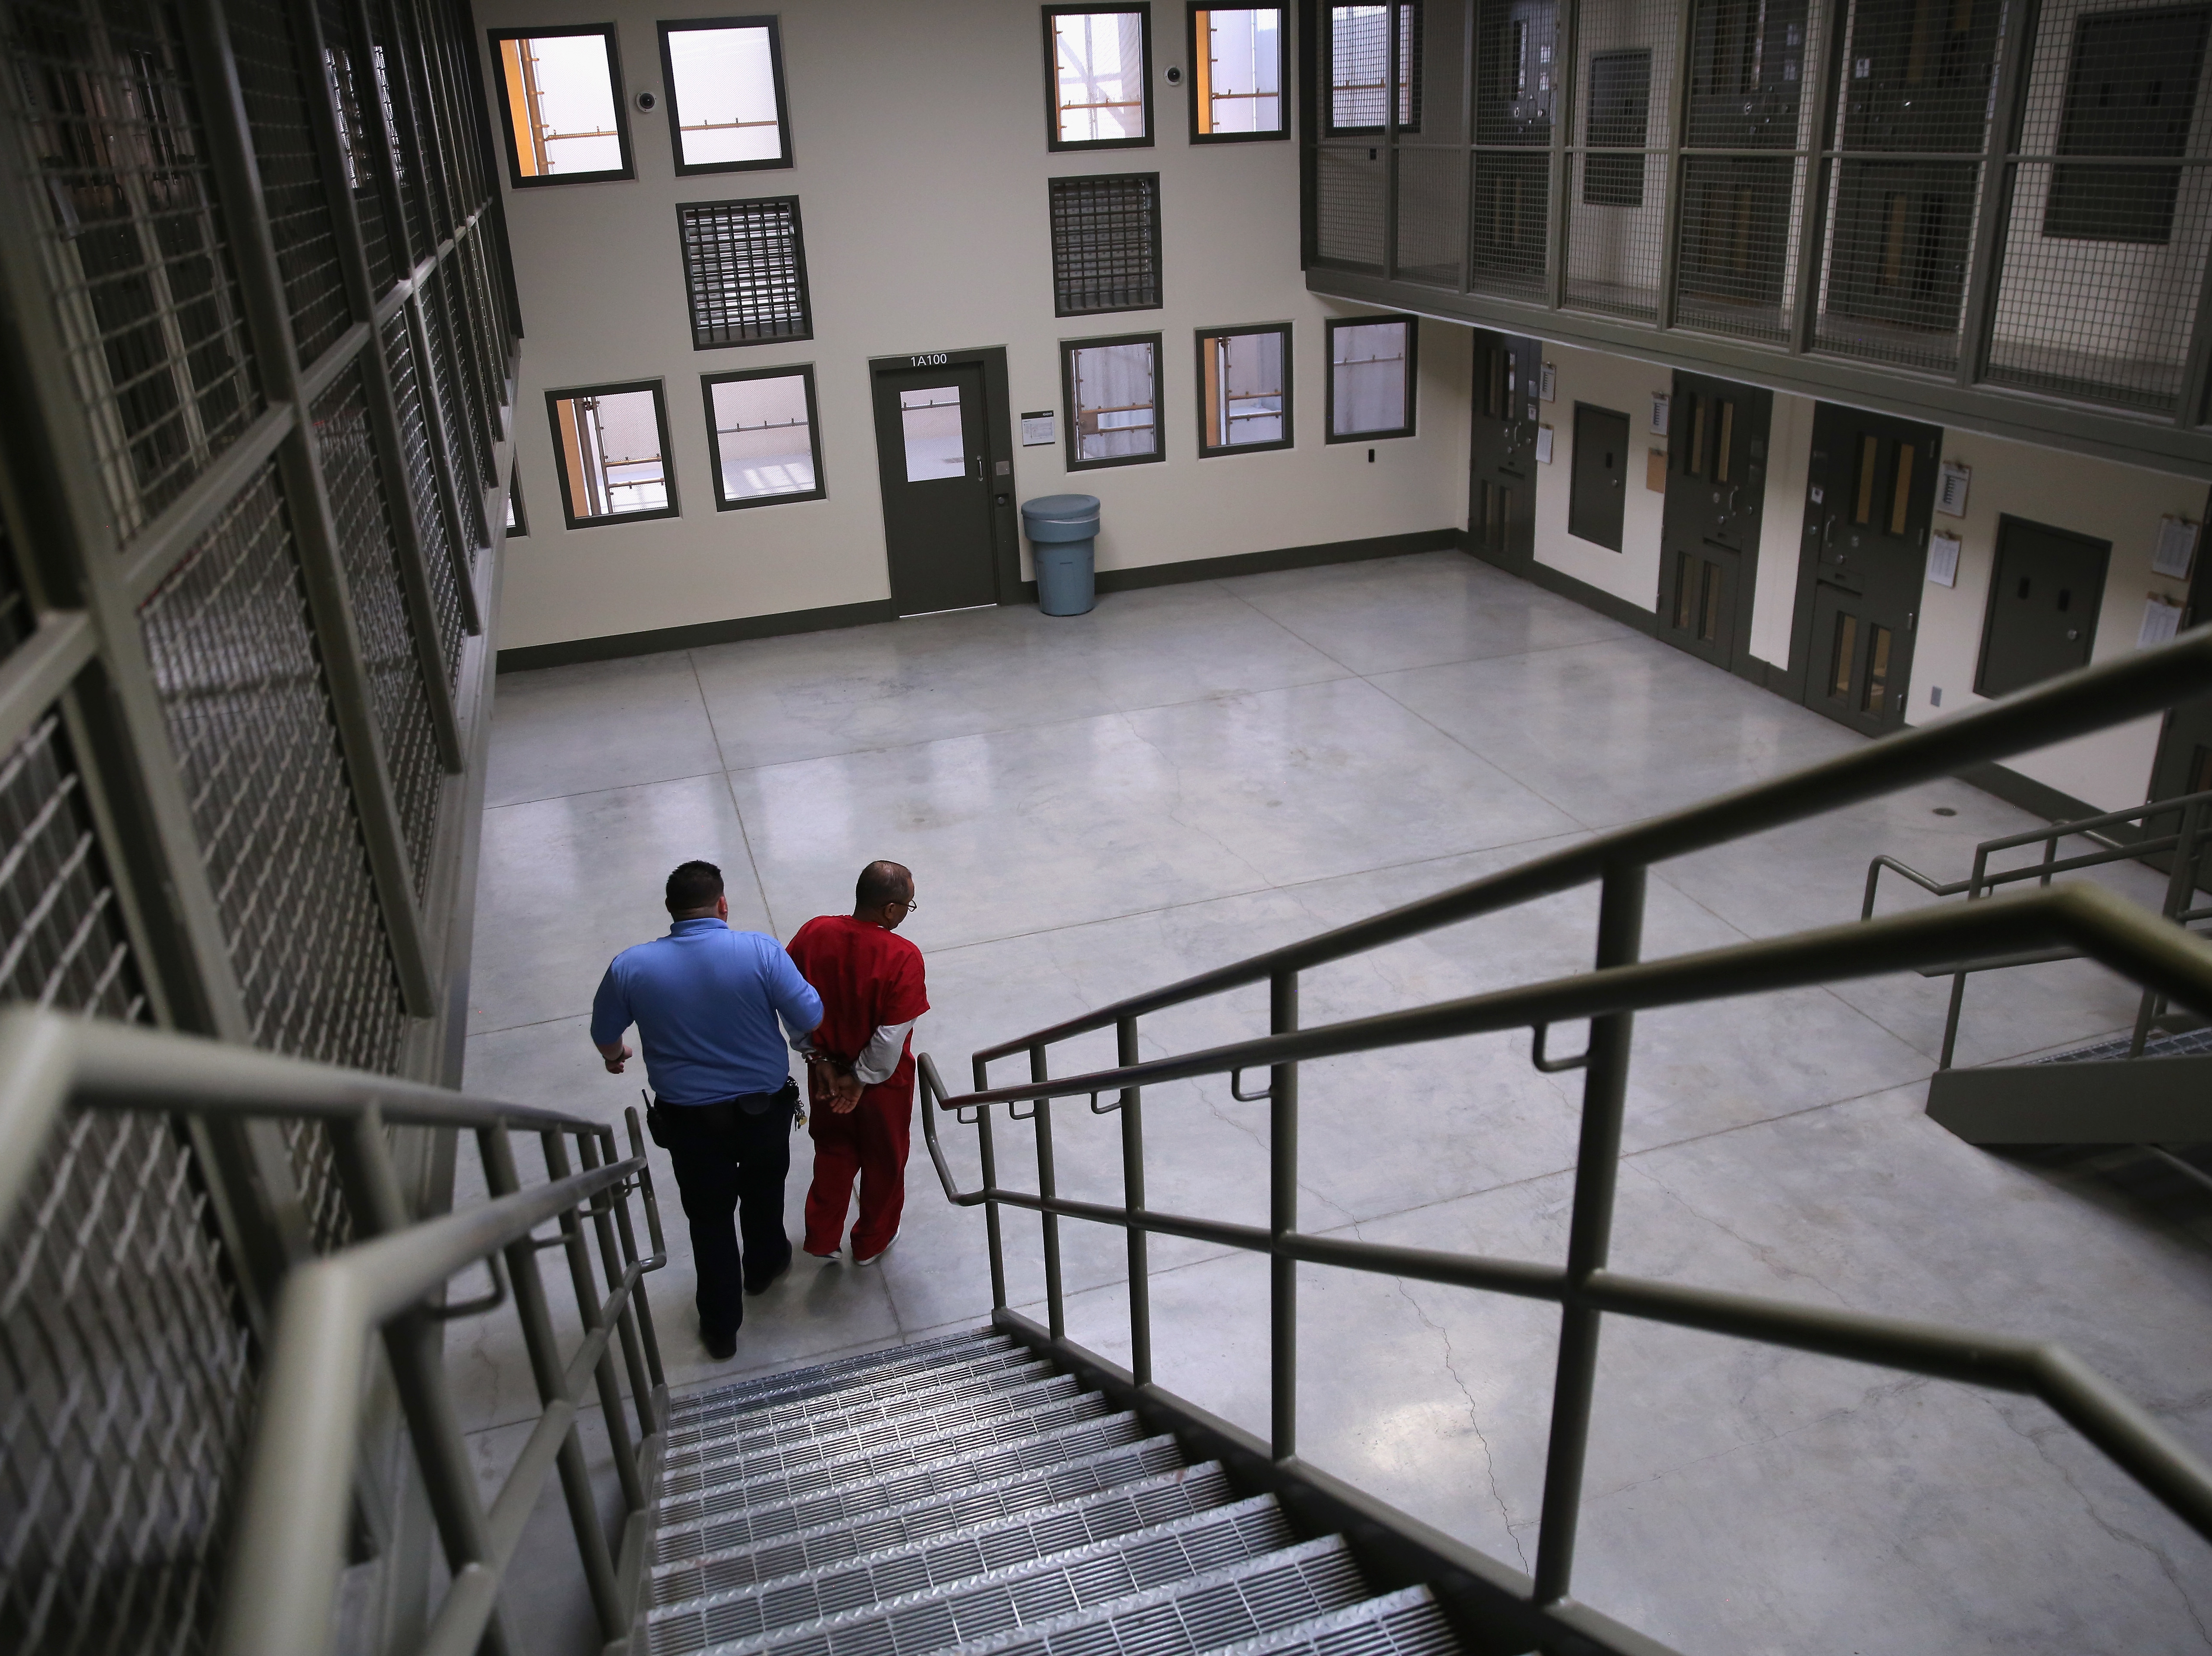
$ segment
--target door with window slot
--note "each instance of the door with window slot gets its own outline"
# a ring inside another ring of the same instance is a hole
[[[1764,499],[1771,397],[1769,391],[1678,372],[1673,379],[1658,604],[1661,638],[1717,665],[1735,671],[1748,662],[1751,600]]]
[[[874,375],[873,396],[890,578],[895,608],[902,616],[994,604],[998,598],[993,525],[990,428],[982,364],[969,361],[922,368],[878,369]]]
[[[1824,403],[1816,409],[1805,512],[1797,634],[1792,660],[1802,664],[1805,705],[1870,735],[1901,728],[1940,459],[1942,429]]]
[[[1534,516],[1534,452],[1541,349],[1534,340],[1474,331],[1474,376],[1468,533],[1468,547],[1486,561],[1518,573],[1525,571],[1533,560]]]

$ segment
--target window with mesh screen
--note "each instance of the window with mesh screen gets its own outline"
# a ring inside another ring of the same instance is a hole
[[[2065,156],[2179,158],[2185,155],[2212,16],[2212,8],[2195,7],[2102,13],[2082,17],[2075,24],[2057,153]],[[2046,237],[2160,244],[2170,242],[2181,173],[2175,166],[2075,165],[2054,167],[2042,226]]]
[[[678,174],[785,167],[792,164],[785,115],[780,38],[775,18],[764,16],[660,22],[659,39],[676,171]]]
[[[1330,360],[1327,436],[1330,441],[1353,441],[1413,434],[1416,325],[1413,318],[1332,318],[1327,323]]]
[[[1162,297],[1158,173],[1050,179],[1048,185],[1056,314],[1061,316],[1161,307]]]
[[[708,375],[702,379],[719,510],[824,498],[811,367],[799,366]]]
[[[799,203],[795,196],[678,205],[679,232],[695,349],[705,349],[771,341],[810,339],[811,330]]]
[[[1048,146],[1052,149],[1145,146],[1152,143],[1149,84],[1150,7],[1126,5],[1047,5],[1043,15],[1048,74]]]
[[[1271,325],[1201,331],[1197,336],[1200,455],[1205,457],[1291,446],[1290,325]]]
[[[1586,204],[1635,208],[1644,205],[1645,163],[1643,154],[1605,154],[1606,149],[1643,151],[1648,136],[1651,55],[1648,49],[1595,52],[1589,61],[1589,98],[1585,136],[1591,151],[1584,161],[1583,198]]]
[[[614,26],[589,25],[521,31],[493,30],[489,36],[499,70],[497,82],[502,106],[501,126],[514,182],[518,186],[634,177]]]
[[[1330,134],[1379,133],[1389,124],[1394,85],[1396,102],[1395,124],[1399,131],[1419,131],[1420,124],[1421,9],[1417,0],[1401,0],[1398,5],[1332,5],[1326,8],[1329,82],[1326,126]],[[1392,73],[1394,30],[1395,74]]]
[[[1078,470],[1153,462],[1164,458],[1158,389],[1160,335],[1150,334],[1065,342],[1062,346],[1064,391],[1069,413],[1066,442],[1069,468]]]
[[[547,397],[554,443],[563,488],[563,509],[568,528],[678,515],[661,383],[650,381],[549,391]]]
[[[1226,9],[1193,4],[1190,8],[1190,76],[1191,136],[1194,142],[1222,142],[1288,137],[1288,102],[1285,94],[1285,11],[1279,8]]]

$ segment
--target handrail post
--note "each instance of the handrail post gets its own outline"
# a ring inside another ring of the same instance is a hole
[[[1596,1016],[1591,1022],[1555,1382],[1534,1585],[1534,1598],[1540,1606],[1556,1603],[1568,1595],[1586,1456],[1601,1313],[1582,1301],[1583,1284],[1607,1263],[1633,1024],[1632,1012]],[[1595,963],[1597,970],[1633,963],[1639,956],[1647,873],[1642,865],[1615,865],[1606,870],[1601,890]]]
[[[629,1629],[611,1552],[599,1520],[597,1499],[578,1432],[573,1419],[556,1459],[588,1590],[605,1641],[627,1636]],[[566,1378],[539,1270],[537,1247],[527,1234],[507,1245],[506,1254],[513,1296],[542,1403],[572,1402],[565,1392]],[[520,1185],[507,1130],[503,1127],[478,1128],[477,1137],[489,1193],[495,1198],[518,1193]]]
[[[1065,1315],[1058,1215],[1047,1210],[1040,1215],[1049,1334],[1055,1343],[1065,1338]],[[1056,1197],[1056,1179],[1052,1135],[1050,1100],[1041,1096],[1036,1101],[1034,1116],[1039,1195],[1048,1201]],[[1042,1043],[1030,1047],[1030,1079],[1040,1082],[1048,1079],[1047,1053]]]
[[[623,1496],[625,1513],[640,1511],[646,1503],[635,1453],[625,1422],[623,1399],[611,1349],[603,1344],[593,1373],[610,1448]],[[558,1219],[563,1253],[568,1263],[580,1325],[586,1335],[598,1331],[603,1321],[603,1297],[592,1281],[590,1247],[577,1213],[572,1209],[564,1210]],[[557,1180],[574,1173],[562,1130],[548,1130],[540,1136],[550,1177]],[[579,1133],[580,1151],[588,1141]]]
[[[1298,1216],[1297,1064],[1294,1061],[1270,1066],[1270,1234],[1278,1249],[1271,1257],[1271,1444],[1273,1459],[1279,1463],[1292,1458],[1297,1453],[1297,1263],[1279,1249],[1284,1237],[1297,1231]],[[1295,971],[1271,975],[1269,985],[1270,1034],[1294,1033],[1298,1024],[1298,980]]]
[[[1968,974],[1963,971],[1954,975],[1937,1069],[1946,1071],[1953,1066]],[[1966,901],[1971,902],[1984,897],[1989,850],[1986,843],[1977,846],[1972,871],[1966,888]],[[2054,836],[2050,845],[2055,852],[2057,840]]]
[[[653,1383],[646,1368],[639,1331],[633,1307],[636,1295],[624,1294],[617,1313],[618,1329],[641,1436],[650,1437],[655,1429],[651,1401]],[[627,1210],[627,1192],[618,1188],[593,1216],[603,1276],[610,1291],[618,1288],[628,1265],[635,1260],[634,1244],[626,1239],[618,1241],[612,1214]],[[604,1126],[591,1134],[579,1134],[579,1157],[586,1170],[619,1160],[611,1128]]]
[[[1131,1333],[1131,1374],[1136,1386],[1150,1385],[1152,1380],[1152,1332],[1149,1299],[1148,1234],[1133,1224],[1127,1228],[1129,1313]],[[1120,1108],[1125,1209],[1133,1215],[1143,1210],[1146,1204],[1144,1149],[1141,1116],[1141,1089],[1132,1088],[1123,1090]],[[1139,1061],[1137,1021],[1134,1016],[1120,1019],[1116,1023],[1117,1063],[1126,1066]]]
[[[637,1180],[655,1255],[664,1265],[665,1258],[648,1156],[635,1107],[624,1110],[632,1155],[641,1162]],[[665,1378],[647,1287],[641,1277],[631,1296],[637,1314],[650,1380],[656,1387],[665,1384]],[[616,1210],[617,1224],[623,1240],[626,1265],[639,1259],[632,1221],[626,1198]],[[657,1422],[644,1428],[649,1433],[663,1422]],[[648,1263],[647,1271],[660,1267]]]
[[[989,1106],[976,1110],[977,1143],[981,1184],[986,1195],[985,1210],[988,1249],[994,1313],[1007,1307],[1000,1204],[998,1199],[994,1139]],[[981,1091],[988,1088],[988,1061],[979,1057],[971,1063],[975,1090]]]

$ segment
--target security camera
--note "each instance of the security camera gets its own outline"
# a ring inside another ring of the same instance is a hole
[[[635,97],[635,106],[642,112],[649,112],[656,107],[657,100],[654,94],[650,91],[640,91]]]
[[[1169,84],[1172,86],[1181,84],[1182,78],[1182,68],[1171,66],[1165,70],[1165,77]]]

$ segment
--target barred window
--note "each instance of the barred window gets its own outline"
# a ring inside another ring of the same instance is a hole
[[[1158,173],[1051,179],[1049,185],[1056,316],[1162,307]]]
[[[1049,67],[1050,149],[1151,145],[1149,74],[1150,6],[1079,3],[1046,6],[1044,17]]]
[[[491,31],[490,40],[500,67],[498,87],[503,106],[501,125],[515,185],[631,178],[633,173],[614,26],[588,25],[519,31]]]
[[[678,174],[790,167],[792,159],[785,122],[780,39],[776,18],[768,16],[659,23],[668,115]]]
[[[787,197],[678,205],[679,229],[695,349],[704,349],[771,341],[810,339],[812,332],[798,198]]]

